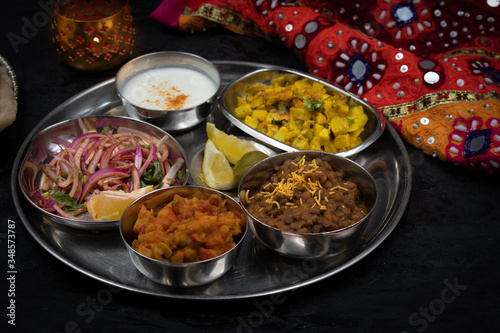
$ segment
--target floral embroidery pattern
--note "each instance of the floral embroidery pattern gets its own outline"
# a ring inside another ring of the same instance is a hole
[[[484,121],[482,117],[474,116],[468,120],[462,117],[455,119],[452,131],[449,136],[449,143],[446,148],[447,157],[452,161],[463,164],[467,164],[472,168],[481,168],[487,171],[500,168],[500,119],[492,117]],[[478,167],[476,161],[481,161]]]
[[[469,64],[471,72],[475,75],[482,76],[485,83],[489,85],[493,84],[500,85],[500,72],[495,68],[490,66],[489,62],[483,58],[481,59],[475,59],[470,61]]]
[[[342,86],[345,90],[353,92],[360,96],[365,92],[373,87],[376,83],[382,79],[384,72],[387,67],[386,63],[377,52],[373,50],[370,44],[361,41],[356,38],[352,38],[348,44],[350,47],[346,49],[334,60],[333,64],[336,68],[341,70],[339,75],[334,80],[335,83]]]
[[[181,29],[202,18],[219,24],[233,31],[284,43],[304,64],[313,75],[329,81],[369,102],[391,123],[408,142],[431,156],[450,161],[468,168],[494,173],[500,171],[500,113],[500,38],[498,34],[498,21],[500,6],[494,6],[494,1],[471,2],[466,0],[447,1],[405,0],[352,1],[300,0],[267,0],[241,1],[215,0],[209,1],[187,0],[179,23]]]
[[[379,7],[374,12],[375,20],[379,23],[390,33],[395,40],[408,39],[413,39],[421,33],[430,30],[434,30],[434,24],[431,18],[431,13],[428,7],[423,5],[422,1],[402,1],[398,0],[394,1],[390,1],[378,0]]]

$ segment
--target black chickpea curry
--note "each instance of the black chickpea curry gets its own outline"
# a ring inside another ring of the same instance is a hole
[[[244,194],[242,201],[251,215],[264,223],[281,230],[302,233],[318,233],[332,231],[347,227],[362,219],[366,214],[366,208],[358,199],[360,192],[355,182],[345,180],[342,172],[333,170],[330,164],[319,158],[308,160],[303,156],[292,160],[287,160],[281,165],[276,167],[269,181],[265,182],[259,191],[250,197],[248,191]]]

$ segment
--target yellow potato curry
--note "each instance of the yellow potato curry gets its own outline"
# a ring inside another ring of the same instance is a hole
[[[270,85],[259,83],[245,87],[246,99],[238,97],[238,106],[234,111],[236,117],[258,131],[279,141],[299,149],[323,151],[335,153],[351,149],[362,143],[360,135],[363,131],[368,118],[363,109],[362,105],[351,99],[335,92],[328,92],[323,84],[306,79],[291,81],[283,75],[271,81]]]

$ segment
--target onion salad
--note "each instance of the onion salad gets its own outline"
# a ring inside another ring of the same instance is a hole
[[[125,127],[114,128],[106,126],[98,131],[89,128],[81,121],[82,134],[74,138],[71,142],[59,137],[53,137],[52,141],[60,146],[62,150],[49,162],[41,166],[43,172],[38,189],[34,191],[32,198],[36,204],[45,210],[69,218],[78,219],[78,215],[87,212],[86,203],[95,195],[103,191],[119,191],[130,192],[152,184],[154,189],[162,188],[181,183],[185,176],[181,169],[185,162],[181,157],[171,162],[168,148],[164,141],[166,136],[160,140],[140,131]]]

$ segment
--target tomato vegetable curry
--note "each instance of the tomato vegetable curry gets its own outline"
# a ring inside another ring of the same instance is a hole
[[[142,206],[132,231],[138,236],[132,243],[132,248],[144,255],[153,259],[175,263],[192,262],[207,260],[220,255],[232,249],[235,245],[234,237],[241,234],[246,225],[246,217],[238,211],[229,211],[226,205],[226,201],[222,199],[220,195],[213,194],[205,200],[194,197],[189,199],[179,195],[175,195],[173,200],[156,212],[152,209],[148,209],[145,205]]]

